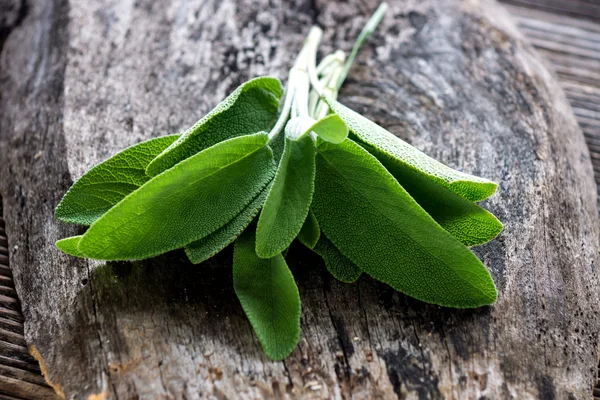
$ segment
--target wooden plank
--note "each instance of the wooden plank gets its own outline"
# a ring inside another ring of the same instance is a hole
[[[593,159],[597,159],[599,154],[597,143],[600,139],[600,23],[571,18],[563,14],[559,15],[546,12],[540,10],[551,10],[553,7],[543,7],[544,1],[538,1],[539,11],[530,8],[509,6],[509,9],[514,16],[521,30],[538,50],[549,60],[561,83],[583,130]],[[572,11],[578,8],[576,2],[563,2],[565,7],[570,7]],[[600,184],[600,170],[596,170],[596,181]]]
[[[503,0],[504,3],[510,4],[524,8],[528,8],[561,15],[566,15],[577,18],[588,19],[595,21],[600,21],[600,4],[594,0]]]
[[[12,367],[5,365],[0,365],[0,375],[3,376],[27,382],[40,386],[47,386],[44,379],[41,374],[34,374],[22,369]]]
[[[0,196],[0,256],[4,256],[0,261],[0,399],[42,400],[49,399],[57,399],[56,393],[47,385],[41,374],[38,363],[29,354],[24,336],[23,321],[21,309],[8,263],[8,241],[5,235],[2,204],[2,199]]]
[[[17,379],[3,375],[0,375],[0,394],[6,396],[27,400],[29,399],[52,400],[56,400],[56,396],[54,392],[49,389],[46,385],[42,386],[25,381],[21,379]]]

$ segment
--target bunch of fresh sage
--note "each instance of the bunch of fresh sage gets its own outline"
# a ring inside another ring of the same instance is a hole
[[[140,260],[182,248],[193,264],[202,263],[234,242],[233,287],[268,357],[281,360],[290,354],[299,340],[301,307],[298,289],[283,255],[295,238],[322,257],[331,275],[346,283],[355,282],[363,272],[401,292],[425,302],[457,308],[476,307],[493,303],[498,295],[488,270],[467,246],[483,244],[498,235],[503,225],[489,212],[475,204],[496,192],[496,183],[453,170],[416,149],[373,122],[336,101],[337,94],[362,43],[378,25],[387,7],[383,3],[366,25],[347,59],[341,50],[327,56],[316,66],[317,48],[323,32],[313,26],[289,74],[285,97],[279,79],[261,76],[243,84],[185,133],[155,138],[129,148],[87,171],[68,191],[56,209],[56,217],[62,221],[89,226],[85,234],[57,241],[57,247],[70,255],[102,260]]]

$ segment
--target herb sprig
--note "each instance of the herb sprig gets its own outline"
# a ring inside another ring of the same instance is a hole
[[[289,356],[299,340],[301,307],[298,289],[284,257],[294,238],[322,257],[329,272],[342,282],[355,282],[363,272],[414,298],[437,305],[461,308],[478,307],[496,302],[496,287],[487,269],[467,246],[484,244],[499,234],[503,225],[490,213],[475,203],[494,194],[496,183],[452,169],[431,158],[368,119],[338,102],[337,95],[360,47],[381,21],[388,6],[382,4],[363,28],[348,58],[340,49],[316,62],[322,31],[313,26],[290,71],[285,94],[278,78],[258,77],[243,84],[185,133],[155,138],[129,148],[89,170],[69,189],[56,209],[57,219],[90,227],[83,235],[59,240],[56,247],[73,256],[104,260],[139,260],[182,248],[192,263],[202,263],[234,242],[233,273],[235,291],[268,357],[277,361]]]

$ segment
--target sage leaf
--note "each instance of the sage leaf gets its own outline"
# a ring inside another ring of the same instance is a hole
[[[267,185],[258,196],[235,217],[222,227],[205,237],[197,241],[191,243],[185,247],[185,252],[189,259],[194,264],[198,264],[214,256],[234,241],[247,227],[258,213],[263,205],[271,185]]]
[[[268,136],[265,132],[226,140],[185,160],[149,181],[124,199],[91,225],[80,241],[79,249],[86,257],[105,260],[143,259],[185,246],[208,235],[223,226],[242,211],[270,181],[275,171],[271,151],[267,144]]]
[[[62,239],[56,242],[56,247],[60,250],[67,254],[81,258],[85,257],[78,249],[79,243],[83,235],[78,235],[80,236],[75,236]]]
[[[286,358],[294,349],[299,339],[301,307],[299,292],[293,277],[283,257],[279,254],[269,259],[259,258],[255,252],[255,235],[253,229],[248,229],[235,241],[234,250],[233,273],[234,288],[237,296],[267,356],[274,360],[280,360]]]
[[[277,135],[274,139],[270,140],[269,145],[273,152],[273,157],[276,165],[278,165],[282,157],[285,145],[285,135]]]
[[[328,271],[337,279],[345,283],[352,283],[358,280],[362,272],[352,261],[342,254],[339,250],[323,233],[313,250],[322,258]]]
[[[314,187],[315,165],[315,147],[312,138],[307,134],[295,140],[286,136],[285,147],[271,188],[267,197],[259,218],[256,234],[256,252],[259,257],[270,258],[284,251],[298,235],[307,216],[312,198]]]
[[[316,121],[312,118],[307,116],[301,116],[290,119],[286,126],[286,136],[292,138],[298,138],[310,133],[313,132],[323,140],[334,143],[339,143],[346,139],[348,135],[348,128],[343,120],[338,115],[332,114]]]
[[[495,286],[487,269],[470,250],[437,224],[409,195],[375,157],[353,141],[347,140],[338,145],[324,142],[318,146],[315,190],[312,207],[323,232],[337,248],[364,272],[406,294],[423,301],[440,305],[461,308],[476,307],[493,303],[497,296]]]
[[[480,245],[488,242],[497,236],[503,229],[502,223],[490,212],[426,178],[425,176],[402,164],[391,161],[385,157],[379,160],[410,195],[432,218],[446,230],[465,245],[470,246]],[[368,150],[368,146],[362,145]]]
[[[60,221],[85,225],[90,225],[116,204],[129,194],[138,188],[151,178],[144,173],[147,165],[159,154],[177,139],[180,135],[171,135],[148,140],[128,148],[92,168],[72,185],[55,210],[55,215]]]
[[[344,121],[336,114],[331,114],[317,121],[310,129],[310,131],[315,132],[322,140],[334,143],[340,143],[346,139],[348,135],[348,128]]]
[[[307,247],[311,249],[314,249],[321,235],[321,231],[317,220],[313,212],[309,210],[309,212],[303,225],[298,235],[299,241]]]
[[[166,149],[148,165],[146,171],[148,175],[155,176],[187,158],[224,140],[261,131],[268,131],[274,124],[278,115],[279,100],[282,94],[281,82],[277,78],[269,77],[258,77],[243,84],[233,92],[210,112],[193,126],[183,133],[179,139]]]
[[[352,139],[369,145],[369,149],[379,160],[386,160],[386,164],[393,163],[405,168],[409,168],[431,181],[447,188],[451,191],[471,201],[480,201],[492,195],[498,187],[496,183],[485,179],[454,170],[420,151],[368,119],[336,101],[325,98],[332,111],[341,117],[350,129]]]

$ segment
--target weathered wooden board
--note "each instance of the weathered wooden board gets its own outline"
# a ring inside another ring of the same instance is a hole
[[[596,183],[600,183],[600,23],[581,19],[577,19],[526,8],[509,6],[509,10],[516,18],[519,28],[528,39],[538,50],[542,56],[549,60],[571,104],[585,136],[589,148],[596,177]],[[597,13],[586,14],[600,22],[600,8]]]
[[[27,345],[24,337],[23,318],[20,305],[17,296],[8,260],[8,244],[5,232],[5,225],[2,215],[2,207],[0,203],[0,399],[9,398],[16,396],[25,399],[55,399],[56,395],[46,384],[40,372],[39,365],[28,352]]]
[[[600,4],[595,0],[501,0],[501,2],[513,5],[520,7],[540,10],[563,16],[600,22]]]
[[[360,56],[340,99],[434,156],[455,167],[500,181],[499,193],[484,204],[505,222],[505,232],[495,241],[476,250],[496,278],[501,298],[494,307],[460,311],[424,305],[365,277],[353,286],[333,281],[316,258],[295,246],[289,256],[303,300],[302,343],[286,362],[266,361],[232,291],[229,253],[201,266],[190,266],[178,252],[143,263],[87,263],[59,254],[52,242],[79,230],[53,221],[52,210],[70,183],[96,162],[137,141],[186,128],[243,80],[264,73],[283,77],[312,22],[325,26],[324,50],[347,49],[376,2],[267,2],[195,1],[70,2],[55,0],[30,4],[26,17],[5,43],[0,64],[0,190],[4,197],[14,279],[23,304],[26,338],[42,362],[55,389],[74,399],[96,394],[114,398],[201,398],[322,397],[589,398],[594,384],[599,325],[595,310],[598,300],[598,225],[593,174],[585,142],[562,91],[498,6],[489,1],[396,1],[379,31]]]

